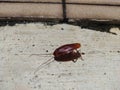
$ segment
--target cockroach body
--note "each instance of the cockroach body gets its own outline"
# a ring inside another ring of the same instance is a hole
[[[82,60],[83,60],[81,54],[77,49],[81,47],[81,44],[79,43],[75,43],[71,44],[67,44],[60,47],[55,50],[53,54],[54,56],[54,58],[55,60],[60,62],[61,61],[62,62],[67,61],[71,61],[76,62],[79,57],[80,59],[80,56]]]

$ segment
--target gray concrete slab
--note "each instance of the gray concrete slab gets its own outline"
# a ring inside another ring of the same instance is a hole
[[[10,26],[0,27],[0,90],[120,90],[120,38],[120,34],[116,35],[115,35],[108,33],[90,30],[88,29],[83,29],[79,28],[81,27],[64,24],[60,24],[52,26],[44,25],[40,23],[35,24],[31,23],[32,24],[17,24],[14,26]],[[84,61],[79,60],[75,63],[71,62],[53,62],[50,64],[46,66],[41,69],[34,75],[34,72],[39,65],[46,61],[53,56],[52,54],[55,49],[64,44],[73,43],[76,42],[81,43],[82,47],[81,46],[81,51],[85,52],[85,53],[84,57],[83,55]],[[114,29],[111,29],[112,32],[114,32]],[[118,33],[120,30],[117,29]],[[63,30],[60,29],[63,28]]]

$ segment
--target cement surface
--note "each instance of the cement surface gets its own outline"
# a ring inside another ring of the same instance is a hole
[[[0,90],[120,90],[120,32],[117,28],[117,32],[112,29],[110,30],[113,32],[119,33],[117,35],[109,34],[111,33],[102,32],[86,29],[82,29],[78,26],[74,26],[65,24],[60,24],[52,26],[44,25],[40,23],[34,24],[35,23],[32,23],[28,24],[17,24],[14,26],[10,26],[0,27]],[[45,62],[53,56],[52,54],[55,49],[60,46],[64,44],[73,43],[77,43],[81,43],[81,51],[85,53],[85,55],[83,55],[84,61],[79,60],[75,63],[71,62],[59,62],[55,61],[50,64],[45,66],[41,69],[35,74],[34,73],[34,72],[38,66]]]

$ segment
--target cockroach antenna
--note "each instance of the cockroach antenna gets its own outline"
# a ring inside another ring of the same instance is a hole
[[[54,59],[53,58],[55,57],[53,57],[51,58],[49,59],[45,62],[38,66],[36,70],[35,69],[34,74],[36,74],[36,72],[37,72],[44,67],[54,61]]]

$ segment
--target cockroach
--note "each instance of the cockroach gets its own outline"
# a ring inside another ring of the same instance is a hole
[[[34,73],[36,73],[40,68],[41,67],[45,65],[46,64],[48,64],[54,61],[62,62],[69,61],[73,61],[74,63],[79,59],[77,58],[81,58],[81,60],[83,60],[82,55],[83,54],[85,53],[81,53],[80,50],[78,50],[81,46],[81,44],[79,43],[73,43],[71,44],[66,44],[59,47],[53,52],[54,57],[53,57],[42,64],[38,67]],[[55,58],[54,59],[54,60],[51,59]]]

